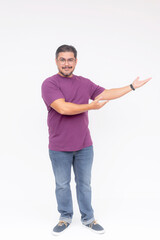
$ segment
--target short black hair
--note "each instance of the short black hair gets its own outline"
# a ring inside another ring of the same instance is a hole
[[[56,60],[58,58],[58,54],[61,52],[73,52],[74,54],[75,60],[77,57],[77,52],[76,48],[71,45],[62,45],[59,47],[58,48],[56,51]]]

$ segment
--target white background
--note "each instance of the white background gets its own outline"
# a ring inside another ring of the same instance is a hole
[[[159,73],[160,51],[160,2],[156,0],[136,0],[132,1],[122,0],[66,0],[30,0],[26,1],[14,0],[1,1],[0,13],[1,17],[0,26],[1,42],[0,47],[1,65],[0,78],[1,82],[0,93],[1,115],[0,138],[0,185],[1,189],[0,204],[0,233],[1,239],[31,239],[35,238],[48,240],[55,238],[51,234],[52,229],[58,221],[59,215],[56,204],[54,178],[48,153],[47,109],[41,97],[41,83],[48,77],[58,72],[54,59],[56,50],[61,44],[67,44],[75,46],[78,52],[78,61],[74,74],[89,78],[95,83],[108,89],[126,86],[133,82],[136,77],[140,75],[140,81],[151,76],[152,80],[142,87],[108,103],[102,109],[89,111],[89,126],[94,146],[94,162],[92,172],[92,189],[93,193],[92,202],[96,218],[106,230],[105,235],[99,236],[82,227],[76,198],[75,185],[73,171],[71,184],[74,207],[74,215],[71,228],[58,239],[84,238],[93,239],[101,238],[110,240],[123,239],[159,239],[160,209],[160,152],[160,110],[160,82]]]

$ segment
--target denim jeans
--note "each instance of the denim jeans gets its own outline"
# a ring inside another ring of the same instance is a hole
[[[72,197],[70,188],[71,174],[71,168],[73,164],[73,169],[75,177],[76,187],[76,192],[78,204],[81,215],[81,220],[82,224],[90,224],[94,220],[95,220],[94,216],[94,212],[91,205],[91,171],[93,160],[93,156],[94,154],[93,149],[93,145],[83,148],[77,151],[54,151],[49,149],[49,155],[51,160],[53,172],[55,177],[55,181],[56,187],[55,192],[57,201],[58,209],[60,216],[59,220],[64,220],[67,222],[71,223],[73,214],[73,210]]]

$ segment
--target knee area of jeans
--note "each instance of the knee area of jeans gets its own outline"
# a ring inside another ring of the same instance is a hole
[[[56,187],[59,189],[66,189],[70,188],[70,182],[56,182]]]
[[[81,189],[82,190],[87,191],[91,191],[91,185],[88,183],[83,183],[85,182],[82,183],[81,181],[80,183],[76,183],[76,187]]]
[[[84,179],[86,178],[82,179],[75,178],[75,181],[77,185],[84,187],[87,187],[85,186],[90,187],[91,185],[91,180],[89,179]]]

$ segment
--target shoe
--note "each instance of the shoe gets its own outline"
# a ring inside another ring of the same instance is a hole
[[[98,224],[96,220],[95,219],[92,223],[85,225],[83,223],[83,227],[84,226],[96,233],[101,234],[105,233],[105,231],[103,227],[99,224]]]
[[[67,229],[70,224],[71,223],[69,223],[65,221],[61,221],[63,220],[59,221],[59,222],[53,229],[52,234],[57,236],[61,234]]]

